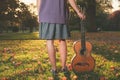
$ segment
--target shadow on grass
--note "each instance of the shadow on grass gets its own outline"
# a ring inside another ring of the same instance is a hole
[[[64,74],[67,79],[68,80],[72,80],[71,77],[71,73],[68,71],[69,72],[65,73]]]
[[[75,73],[77,77],[77,80],[100,80],[100,75],[92,71],[93,72],[89,72],[79,73]]]
[[[97,54],[97,55],[101,55],[106,59],[110,61],[119,62],[120,62],[120,53],[117,49],[115,50],[110,50],[110,49],[103,46],[99,47],[99,46],[94,45],[93,50],[93,52]]]
[[[23,70],[19,72],[17,72],[15,71],[14,75],[7,77],[5,78],[8,80],[33,80],[31,79],[38,80],[43,80],[41,79],[48,80],[61,80],[59,75],[55,76],[52,77],[52,79],[48,79],[47,76],[45,77],[46,70],[41,72],[38,71],[38,69],[29,69],[27,70]],[[82,73],[75,73],[75,74],[77,77],[77,79],[71,78],[71,72],[67,72],[67,73],[63,75],[68,79],[66,80],[99,80],[100,76],[100,75],[94,72]],[[63,78],[62,80],[64,80]]]

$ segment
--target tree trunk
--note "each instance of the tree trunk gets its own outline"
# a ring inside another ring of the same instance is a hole
[[[86,9],[87,19],[87,31],[90,32],[96,32],[97,31],[96,27],[97,29],[96,24],[95,18],[96,14],[96,0],[87,0],[88,5],[87,5]]]

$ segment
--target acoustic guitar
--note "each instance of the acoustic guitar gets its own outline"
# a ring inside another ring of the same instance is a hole
[[[83,20],[81,22],[81,40],[74,42],[73,47],[76,54],[73,58],[72,60],[72,64],[71,65],[74,72],[89,72],[94,70],[95,65],[95,61],[93,57],[91,55],[92,46],[90,42],[85,41],[85,26],[86,22],[87,21]]]

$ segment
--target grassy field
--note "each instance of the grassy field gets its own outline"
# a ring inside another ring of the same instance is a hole
[[[39,37],[37,36],[39,36],[38,32],[29,33],[29,32],[24,33],[20,32],[16,33],[11,32],[7,33],[1,33],[0,36],[0,40],[20,40],[18,39],[25,40],[30,40],[39,39]]]
[[[46,42],[43,40],[0,40],[0,80],[53,80],[52,74],[50,72],[50,68],[51,68],[48,57],[46,47]],[[96,62],[95,68],[93,72],[88,73],[84,73],[77,75],[73,72],[71,66],[70,67],[72,57],[75,53],[73,49],[73,42],[78,39],[80,38],[80,36],[78,32],[72,32],[72,38],[71,40],[67,40],[68,51],[67,66],[69,70],[69,74],[67,75],[62,74],[64,73],[59,72],[58,77],[57,75],[55,80],[99,80],[100,76],[102,79],[103,77],[107,80],[120,80],[120,32],[105,32],[91,33],[87,33],[86,35],[86,39],[90,42],[91,42],[93,46],[92,53],[91,53],[94,58]],[[57,65],[59,71],[61,68],[59,57],[60,56],[58,50],[58,41],[55,41],[56,50],[57,54]]]

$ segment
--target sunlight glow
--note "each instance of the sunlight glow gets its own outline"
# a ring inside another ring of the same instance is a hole
[[[120,2],[117,0],[112,0],[112,5],[113,7],[112,11],[119,10],[120,8],[119,6]]]
[[[119,10],[120,10],[119,3],[120,5],[120,2],[117,0],[112,0],[112,4],[113,8],[112,11]],[[36,0],[20,0],[21,2],[25,2],[23,3],[30,5],[28,4],[32,4],[36,5]]]
[[[26,4],[32,4],[30,3],[35,4],[36,4],[36,0],[20,0],[20,1],[25,3]]]
[[[36,14],[37,16],[37,11],[36,4],[36,0],[21,0],[19,1],[23,2],[28,5],[33,4],[35,6],[30,6],[30,8],[31,12]]]

